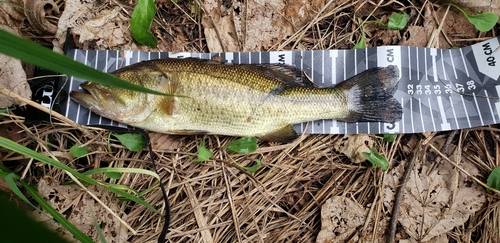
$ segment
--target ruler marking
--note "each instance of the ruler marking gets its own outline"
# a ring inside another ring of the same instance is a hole
[[[468,69],[466,64],[466,60],[463,53],[462,48],[458,49],[460,50],[461,58],[463,62],[466,73],[467,76],[470,77]]]
[[[458,121],[458,118],[457,118],[455,109],[453,103],[452,97],[450,96],[449,98],[451,107],[452,109],[453,114],[456,124],[457,128],[460,128]]]
[[[416,69],[417,76],[417,80],[420,80],[420,72],[419,57],[418,49],[415,48],[416,52],[415,57],[416,55],[416,65],[417,71]],[[425,59],[425,54],[424,56],[424,61]]]
[[[469,129],[471,126],[471,125],[468,112],[466,107],[464,99],[462,95],[460,95],[461,100],[463,105],[464,110],[466,114],[466,118],[468,123]]]
[[[432,57],[432,65],[434,82],[438,82],[437,73],[437,59],[436,61],[437,55],[437,50],[435,48],[431,48],[430,50],[430,54]]]
[[[427,49],[425,49],[424,52],[424,64],[425,76],[425,80],[428,81],[429,79],[428,68],[427,63],[428,65],[427,57],[428,57],[427,53]]]
[[[354,68],[354,73],[355,75],[358,74],[357,67],[357,53],[358,49],[354,49],[354,65],[355,63]]]
[[[404,111],[402,114],[402,117],[400,121],[401,121],[402,127],[402,133],[405,133],[404,118],[405,118],[404,114],[405,115]],[[403,106],[404,102],[404,98],[402,96],[401,101],[401,105],[404,110],[404,104]]]
[[[323,65],[321,69],[322,83],[323,85],[325,82],[325,76],[324,72],[325,68],[325,62],[323,61],[322,63]],[[321,60],[322,60],[326,59],[324,57],[324,50],[322,50],[321,53]]]
[[[451,65],[452,65],[452,69],[454,73],[455,79],[458,79],[458,74],[457,76],[456,68],[454,62],[454,60],[452,54],[453,53],[451,49],[449,50]]]
[[[495,107],[497,111],[497,114],[500,120],[500,101],[496,101],[498,102],[495,102]],[[495,88],[497,92],[497,96],[500,95],[500,85],[496,85]]]
[[[488,103],[489,108],[492,115],[493,121],[493,123],[496,123],[495,115],[493,110],[492,107],[489,96],[486,90],[484,90],[486,99]]]
[[[418,98],[419,106],[420,115],[422,126],[422,132],[426,132],[425,127],[422,109],[422,103],[421,98]]]
[[[430,115],[431,113],[431,118],[433,126],[434,131],[436,131],[436,127],[434,118],[433,113],[432,104],[429,96],[428,98],[429,105]]]
[[[408,54],[408,78],[410,81],[412,77],[411,72],[412,68],[411,67],[411,48],[409,47],[407,48],[408,52],[407,50]]]
[[[414,121],[413,112],[413,103],[412,105],[413,98],[410,98],[410,116],[412,129],[412,133],[416,132],[415,131]]]
[[[448,124],[446,117],[446,113],[444,109],[444,104],[443,106],[442,98],[441,96],[437,96],[437,98],[439,110],[441,114],[441,121],[442,119],[441,128],[444,130],[451,130],[451,126],[449,122]]]
[[[479,118],[480,118],[481,125],[484,126],[483,118],[482,117],[480,108],[477,101],[477,97],[476,97],[475,93],[472,93],[474,100],[474,101],[476,105],[477,110]]]
[[[448,76],[446,72],[445,64],[444,63],[444,58],[443,51],[444,50],[440,49],[441,55],[441,63],[443,70],[444,79],[447,80],[448,80]],[[435,79],[435,82],[439,81],[437,80],[439,79]]]

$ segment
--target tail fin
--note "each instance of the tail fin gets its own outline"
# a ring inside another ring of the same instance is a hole
[[[361,121],[376,121],[392,123],[401,119],[402,113],[402,109],[401,105],[393,96],[397,84],[399,80],[399,70],[397,66],[392,65],[385,67],[381,67],[369,69],[335,86],[344,92],[348,102],[349,116],[340,120],[348,122]]]

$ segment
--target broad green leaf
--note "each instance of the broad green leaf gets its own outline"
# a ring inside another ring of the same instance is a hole
[[[482,32],[485,32],[490,30],[495,26],[499,19],[499,16],[493,13],[489,12],[485,12],[480,14],[474,15],[466,14],[466,16],[471,24],[473,24],[476,28],[478,30]]]
[[[133,11],[130,24],[131,26],[131,31],[134,38],[140,44],[149,46],[153,48],[157,46],[158,42],[154,35],[150,31],[150,30],[156,11],[154,0],[139,0]]]
[[[448,5],[452,6],[456,8],[464,14],[471,24],[473,24],[476,28],[478,30],[482,32],[485,32],[490,30],[495,26],[499,19],[499,15],[489,12],[485,12],[480,14],[474,15],[472,15],[468,13],[461,8],[459,6],[452,3],[446,3],[442,6]]]
[[[132,90],[141,92],[167,96],[173,96],[165,93],[152,90],[124,81],[113,75],[97,70],[75,61],[63,55],[56,53],[49,49],[12,34],[0,28],[0,52],[19,59],[24,62],[28,63],[60,73],[62,73],[105,85]]]
[[[196,161],[199,162],[203,162],[207,160],[212,156],[212,152],[205,147],[205,139],[202,139],[202,142],[198,150],[197,159]]]
[[[118,139],[125,147],[134,152],[138,152],[145,148],[147,146],[147,142],[141,134],[128,134],[130,133],[122,134],[117,134],[113,133],[112,135]]]
[[[500,190],[500,166],[495,168],[494,168],[488,177],[487,181],[487,185],[491,187],[497,189],[495,190]],[[490,191],[489,189],[488,191]]]
[[[401,30],[405,28],[407,24],[408,19],[408,15],[405,13],[395,13],[389,18],[387,27],[390,29],[395,30]]]
[[[372,147],[369,153],[364,152],[362,153],[365,158],[370,162],[371,162],[373,166],[377,166],[381,168],[384,172],[385,171],[389,168],[389,164],[387,160],[384,156],[380,155],[377,153],[375,148],[373,147]]]
[[[84,156],[88,154],[88,147],[86,146],[82,146],[82,145],[78,143],[74,145],[70,148],[70,154],[77,158]]]
[[[245,154],[250,153],[254,151],[258,148],[257,142],[257,138],[253,137],[244,137],[234,141],[227,145],[227,149],[240,154]]]

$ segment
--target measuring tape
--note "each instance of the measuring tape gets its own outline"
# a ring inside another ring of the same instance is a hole
[[[192,57],[204,59],[216,59],[226,63],[256,64],[261,63],[281,63],[295,66],[303,70],[318,86],[325,87],[332,86],[370,68],[394,65],[399,67],[401,77],[394,96],[403,107],[402,119],[396,123],[364,122],[349,123],[332,120],[322,120],[293,125],[296,131],[314,134],[354,134],[415,133],[461,129],[500,123],[500,67],[496,65],[500,58],[500,36],[474,45],[457,49],[441,49],[403,46],[385,46],[372,48],[351,50],[280,51],[276,52],[239,52],[217,53],[179,53],[123,51],[68,50],[67,56],[94,68],[106,72],[111,72],[124,66],[147,60],[163,58],[179,58]],[[92,113],[86,108],[68,98],[61,105],[61,112],[67,117],[82,125],[98,124],[103,125],[126,126]],[[70,77],[63,88],[68,92],[74,90],[81,90],[79,86],[84,80]]]

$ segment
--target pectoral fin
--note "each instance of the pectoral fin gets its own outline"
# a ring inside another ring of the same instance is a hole
[[[179,78],[177,74],[175,72],[170,78],[165,75],[166,74],[161,73],[158,77],[160,81],[162,87],[161,89],[165,91],[165,93],[174,95],[176,90],[179,83]],[[173,96],[162,96],[164,97],[159,97],[160,101],[158,105],[164,112],[164,113],[168,115],[172,115],[174,113],[175,105],[175,97]]]
[[[298,136],[296,132],[291,124],[290,124],[278,129],[274,131],[259,137],[260,140],[267,141],[284,142],[288,142],[292,141],[298,137]]]

